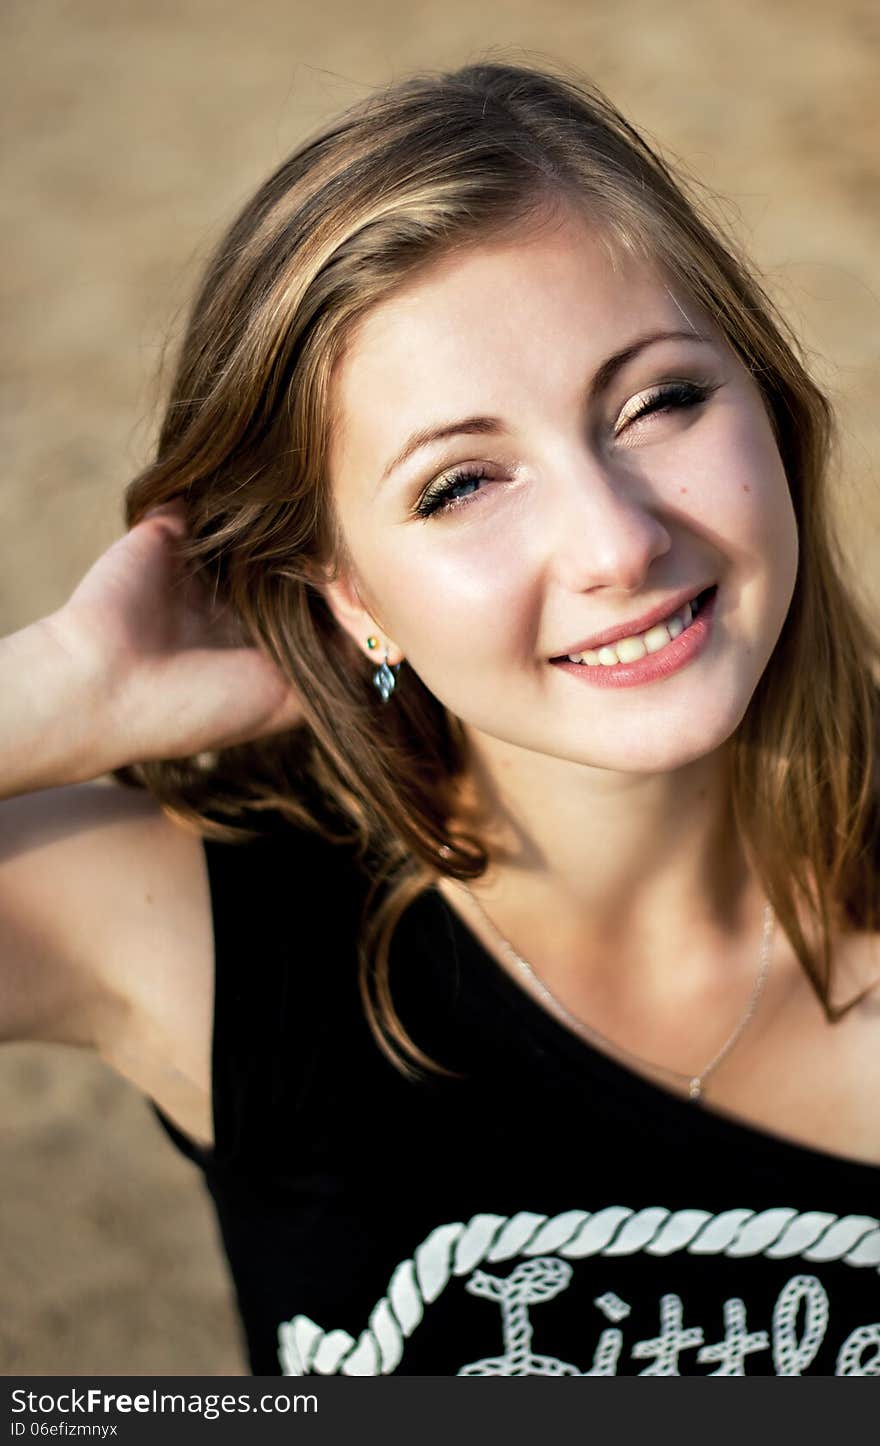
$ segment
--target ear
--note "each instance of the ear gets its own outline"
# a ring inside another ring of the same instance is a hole
[[[339,624],[348,632],[365,656],[383,661],[387,647],[389,665],[394,666],[403,660],[403,653],[386,634],[381,625],[367,607],[361,597],[356,580],[348,571],[341,569],[338,575],[329,581],[326,576],[316,583]],[[379,646],[370,648],[366,642],[371,637],[378,639]]]

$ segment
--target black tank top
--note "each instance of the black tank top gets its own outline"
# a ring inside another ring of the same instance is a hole
[[[170,1139],[204,1172],[232,1272],[253,1374],[578,1375],[880,1375],[880,1169],[774,1136],[654,1085],[579,1039],[517,986],[434,889],[410,906],[392,938],[391,983],[397,1010],[418,1045],[467,1077],[409,1082],[387,1061],[366,1024],[357,985],[356,933],[368,882],[352,850],[277,821],[268,835],[242,845],[204,840],[211,887],[216,957],[212,1081],[215,1149],[206,1155],[153,1104]]]

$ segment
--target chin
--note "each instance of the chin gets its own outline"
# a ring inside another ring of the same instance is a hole
[[[656,728],[646,726],[636,731],[632,737],[622,736],[620,731],[604,748],[598,741],[588,761],[594,766],[621,773],[644,774],[661,774],[674,772],[714,755],[727,744],[733,735],[744,712],[744,708],[734,716],[701,716],[695,711],[684,725],[669,725],[666,739],[658,738]]]

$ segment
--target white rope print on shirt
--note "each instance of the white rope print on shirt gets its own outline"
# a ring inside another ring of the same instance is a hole
[[[645,1253],[662,1257],[683,1250],[693,1254],[844,1262],[853,1267],[880,1267],[880,1220],[864,1215],[843,1216],[781,1208],[763,1210],[733,1209],[714,1215],[701,1209],[629,1208],[615,1205],[594,1213],[572,1209],[552,1217],[523,1210],[509,1217],[486,1213],[435,1227],[408,1260],[401,1261],[357,1341],[343,1329],[324,1330],[304,1314],[278,1326],[279,1359],[284,1375],[324,1374],[373,1375],[393,1373],[402,1358],[404,1344],[453,1277],[468,1276],[464,1289],[501,1307],[504,1352],[462,1365],[458,1375],[615,1375],[623,1343],[620,1329],[603,1329],[590,1369],[532,1352],[531,1308],[567,1289],[573,1273],[567,1259]],[[828,1326],[829,1303],[822,1283],[815,1275],[793,1275],[780,1292],[773,1312],[772,1331],[748,1331],[745,1303],[737,1297],[724,1301],[725,1339],[706,1345],[700,1326],[683,1327],[684,1302],[675,1293],[661,1297],[659,1336],[634,1344],[631,1357],[651,1361],[641,1375],[677,1375],[680,1351],[699,1347],[697,1361],[718,1365],[711,1375],[744,1375],[747,1355],[771,1348],[776,1375],[802,1375],[816,1355]],[[880,1375],[880,1322],[853,1329],[838,1351],[835,1375]],[[610,1290],[593,1301],[608,1321],[625,1320],[631,1308]],[[518,1256],[531,1257],[505,1276],[477,1269],[481,1264],[504,1262]],[[806,1314],[799,1334],[797,1322],[801,1306]]]

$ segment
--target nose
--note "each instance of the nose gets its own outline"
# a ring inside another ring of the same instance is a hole
[[[577,463],[562,469],[552,492],[552,504],[547,511],[553,522],[547,533],[550,565],[556,581],[566,590],[577,591],[605,588],[623,592],[639,592],[654,560],[671,549],[672,539],[645,490],[645,483],[631,476],[625,476],[582,456]]]

